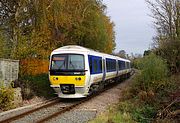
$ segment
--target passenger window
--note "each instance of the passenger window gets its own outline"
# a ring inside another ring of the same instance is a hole
[[[88,58],[89,56],[89,62],[90,72],[91,74],[95,74],[102,73],[102,57],[94,56],[89,55]]]
[[[100,59],[99,62],[99,67],[100,69],[99,68],[100,71],[98,72],[102,72],[102,59]]]
[[[92,73],[92,58],[90,58],[89,61],[90,73]]]
[[[98,72],[98,67],[97,60],[94,60],[94,71],[95,73]]]

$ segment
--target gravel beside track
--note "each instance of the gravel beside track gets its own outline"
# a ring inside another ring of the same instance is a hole
[[[98,111],[94,110],[86,110],[76,109],[74,110],[73,110],[69,112],[64,113],[64,114],[57,117],[53,119],[46,122],[47,123],[85,123],[90,120],[94,119],[96,116],[96,112]]]
[[[65,104],[60,102],[60,103],[47,108],[44,108],[37,111],[26,116],[22,118],[12,122],[13,123],[34,123],[41,119],[50,115],[53,114],[53,113],[58,111],[69,105],[73,105],[70,103]]]
[[[107,110],[107,108],[111,105],[117,104],[120,100],[122,97],[122,91],[131,83],[131,79],[129,79],[119,84],[113,88],[110,89],[97,96],[93,98],[87,102],[83,103],[82,105],[77,107],[78,108],[82,110],[85,109],[85,110],[90,109],[88,110],[92,109],[96,109],[97,111],[97,115],[98,115],[103,112]]]

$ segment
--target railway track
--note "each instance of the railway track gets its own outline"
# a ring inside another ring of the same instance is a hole
[[[71,110],[72,109],[73,109],[83,103],[91,99],[96,96],[97,96],[103,92],[106,92],[104,91],[108,90],[113,87],[117,85],[118,84],[120,83],[116,83],[112,84],[112,85],[107,87],[102,90],[97,92],[86,98],[82,100],[81,101],[74,104],[66,107],[59,111],[54,113],[51,115],[49,115],[49,116],[38,121],[36,122],[39,123],[43,123],[48,121],[66,112]]]
[[[43,102],[40,107],[39,105],[37,108],[34,108],[25,112],[19,114],[8,118],[3,120],[0,120],[0,123],[8,123],[14,121],[23,117],[30,114],[43,108],[48,108],[46,107],[52,106],[60,101],[59,100],[58,98],[54,98],[48,101]]]
[[[49,115],[49,116],[38,121],[36,122],[39,123],[43,123],[48,121],[66,112],[72,109],[73,109],[83,103],[95,97],[96,96],[97,96],[106,91],[114,87],[114,86],[118,86],[116,85],[121,84],[116,82],[111,85],[107,86],[106,86],[103,90],[99,91],[84,99],[79,102],[76,103],[72,105],[68,106],[61,110],[52,114],[53,115]]]
[[[116,82],[111,85],[109,85],[104,88],[103,90],[99,91],[84,99],[74,101],[70,103],[65,102],[60,99],[57,98],[48,103],[45,104],[36,108],[23,113],[17,115],[3,120],[1,121],[0,122],[1,123],[7,123],[11,122],[15,123],[19,121],[26,120],[25,116],[26,118],[28,115],[32,115],[32,114],[37,112],[40,111],[42,115],[43,109],[44,111],[45,109],[44,113],[49,110],[54,106],[55,108],[55,105],[58,105],[56,111],[51,112],[53,113],[48,113],[48,114],[44,116],[40,116],[39,118],[34,118],[36,119],[31,120],[32,122],[41,123],[46,122],[64,113],[73,109],[79,105],[89,100],[94,97],[99,95],[103,92],[105,92],[105,91],[110,89],[111,88],[112,88],[118,84],[120,84]],[[46,108],[48,110],[45,110]]]

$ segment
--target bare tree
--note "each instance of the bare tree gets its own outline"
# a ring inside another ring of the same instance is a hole
[[[169,65],[171,72],[176,72],[180,71],[180,0],[146,0],[147,4],[148,3],[150,10],[151,8],[152,13],[151,17],[154,18],[154,24],[157,31],[157,34],[155,38],[154,39],[155,49],[155,53],[159,55],[165,59]]]
[[[179,30],[180,24],[180,1],[178,0],[146,0],[146,1],[149,5],[150,10],[151,8],[152,13],[151,17],[155,18],[154,19],[154,24],[157,30],[158,35],[165,36],[165,37],[167,36],[172,39],[177,38],[175,37],[180,37],[180,28]]]

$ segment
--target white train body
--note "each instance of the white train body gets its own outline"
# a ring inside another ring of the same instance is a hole
[[[58,96],[58,97],[65,98],[80,98],[88,96],[92,91],[99,89],[99,87],[107,84],[111,82],[112,79],[118,79],[124,76],[125,75],[130,75],[131,69],[130,65],[130,61],[125,59],[119,58],[119,57],[106,54],[97,52],[80,46],[70,45],[69,46],[65,46],[57,49],[55,50],[51,53],[49,71],[49,79],[51,84],[50,86],[57,92]]]

